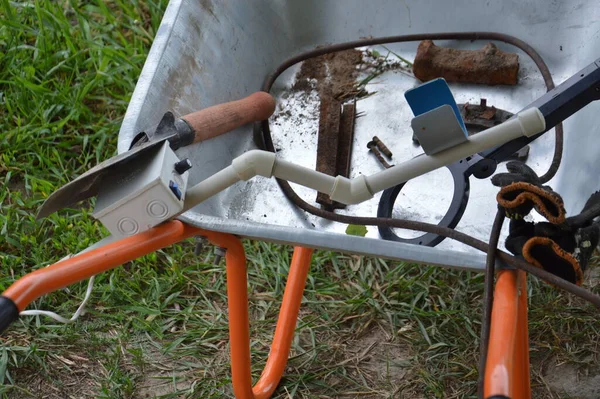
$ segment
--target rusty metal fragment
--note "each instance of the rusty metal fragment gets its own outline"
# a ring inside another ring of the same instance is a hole
[[[346,177],[349,177],[350,171],[350,164],[352,149],[352,145],[354,137],[354,127],[356,111],[356,105],[355,102],[343,105],[339,128],[336,174]]]
[[[426,81],[442,77],[449,82],[474,83],[493,85],[516,85],[518,81],[518,72],[519,68],[518,55],[501,51],[493,43],[489,43],[479,50],[460,50],[437,46],[430,40],[424,40],[419,45],[416,57],[413,64],[413,73],[419,80]]]
[[[481,98],[479,104],[471,104],[467,103],[459,105],[459,109],[470,134],[472,130],[478,131],[498,125],[509,119],[514,114],[492,106],[488,106],[486,98]]]
[[[334,177],[337,173],[339,131],[341,115],[341,102],[328,96],[322,96],[320,107],[319,129],[318,134],[317,151],[316,170]],[[326,193],[317,192],[316,202],[322,205],[323,208],[330,211],[335,209],[335,204]]]
[[[377,136],[374,136],[372,140],[377,146],[379,150],[389,158],[392,159],[393,155],[391,151]]]
[[[340,175],[345,177],[349,177],[350,169],[350,163],[354,133],[354,125],[356,114],[356,103],[344,104],[342,108],[341,102],[330,97],[324,96],[321,101],[319,127],[317,150],[317,170],[332,176]],[[335,209],[343,209],[347,205],[331,200],[328,194],[318,192],[316,202],[322,205],[324,209],[331,211]]]
[[[391,167],[391,166],[382,155],[374,141],[372,141],[367,144],[367,148],[368,147],[370,152],[375,155],[375,156],[382,166],[386,168],[387,169]]]

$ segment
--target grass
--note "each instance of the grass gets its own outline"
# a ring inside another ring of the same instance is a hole
[[[115,153],[116,135],[167,1],[46,1],[12,2],[0,0],[0,180],[0,290],[4,290],[18,277],[85,248],[105,234],[101,226],[91,218],[89,204],[54,215],[41,222],[35,222],[35,212],[48,193]],[[98,276],[87,314],[74,325],[59,325],[46,318],[24,317],[0,337],[0,395],[4,398],[70,397],[129,398],[158,397],[212,398],[231,397],[224,266],[215,264],[208,248],[199,257],[193,256],[193,240],[158,252]],[[474,397],[482,283],[482,275],[318,251],[313,261],[287,372],[274,397],[457,398]],[[559,362],[580,374],[580,385],[597,374],[599,321],[594,308],[532,280],[530,322],[535,398],[566,397],[556,382]],[[256,379],[267,356],[292,249],[259,242],[245,242],[249,260],[253,370]],[[36,300],[34,307],[71,314],[84,296],[85,282]]]

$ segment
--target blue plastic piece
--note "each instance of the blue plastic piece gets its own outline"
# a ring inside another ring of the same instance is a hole
[[[179,200],[181,200],[182,196],[182,194],[178,184],[173,181],[169,181],[169,187],[170,189],[177,198]]]
[[[426,155],[433,155],[452,147],[460,144],[468,140],[463,130],[450,105],[446,104],[414,117],[411,122],[412,129],[418,140]]]
[[[447,83],[443,78],[439,78],[425,83],[415,88],[409,90],[405,92],[405,97],[414,115],[418,116],[422,114],[445,105],[450,105],[465,135],[468,136],[466,128],[459,109]]]

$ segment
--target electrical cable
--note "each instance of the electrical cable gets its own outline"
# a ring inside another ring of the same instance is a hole
[[[90,299],[93,288],[95,276],[93,276],[88,280],[88,284],[84,298],[82,302],[73,315],[68,319],[55,313],[51,311],[39,310],[24,310],[19,313],[20,316],[46,316],[51,318],[59,322],[66,324],[74,323],[84,311],[88,301]]]
[[[489,335],[491,328],[491,315],[493,306],[494,294],[494,281],[496,257],[496,253],[501,232],[505,217],[505,212],[504,208],[499,207],[491,230],[489,242],[489,247],[487,252],[485,273],[484,282],[484,288],[482,310],[482,319],[480,337],[480,357],[478,383],[478,398],[483,398],[483,387],[489,341]]]
[[[92,293],[94,284],[95,276],[93,276],[88,280],[88,284],[84,298],[82,302],[73,315],[68,319],[55,313],[56,312],[41,310],[25,310],[19,313],[20,316],[44,316],[49,317],[59,322],[66,324],[74,323],[83,313]],[[77,254],[78,255],[103,246],[114,241],[114,236],[108,236],[93,244]],[[75,256],[70,254],[59,260],[61,261]]]
[[[472,236],[459,231],[429,223],[400,219],[369,217],[364,217],[333,214],[337,216],[335,221],[347,224],[355,224],[369,226],[385,226],[395,228],[400,228],[436,234],[455,240],[483,252],[487,252],[489,248],[488,244]],[[511,266],[524,271],[560,288],[593,304],[600,309],[600,297],[587,290],[513,256],[503,251],[498,251],[497,257]],[[293,192],[294,200],[301,200],[298,206],[307,212],[319,217],[328,218],[331,213],[311,205],[302,200]]]
[[[494,32],[445,32],[443,33],[413,34],[364,39],[321,47],[301,53],[284,61],[266,79],[262,87],[262,91],[269,92],[276,79],[288,68],[298,63],[314,57],[355,48],[376,45],[427,40],[491,40],[503,42],[517,47],[529,56],[538,67],[548,91],[552,90],[555,86],[552,76],[546,63],[536,50],[527,43],[513,36]],[[540,178],[542,184],[547,182],[553,178],[560,166],[563,150],[563,125],[560,123],[555,126],[555,150],[550,167]],[[259,125],[262,130],[262,137],[264,141],[265,149],[275,153],[268,120],[255,124],[255,132],[259,134]],[[285,194],[285,188],[281,187]]]
[[[267,78],[262,88],[264,92],[269,92],[277,77],[291,66],[297,63],[313,57],[354,48],[382,44],[427,40],[495,40],[511,44],[519,48],[531,57],[540,70],[549,91],[555,86],[547,66],[543,60],[533,48],[521,40],[505,34],[486,32],[461,32],[459,33],[444,33],[405,35],[361,40],[322,47],[300,54],[285,61],[271,74]],[[306,212],[325,219],[341,223],[400,228],[431,233],[441,235],[455,240],[484,252],[489,251],[489,245],[484,242],[464,233],[437,225],[402,219],[351,216],[338,214],[318,208],[301,199],[286,180],[277,179],[278,184],[288,199],[298,207]],[[536,267],[503,251],[498,251],[497,255],[501,260],[518,269],[522,270],[556,286],[593,304],[600,309],[600,296]],[[556,145],[554,157],[550,169],[540,178],[545,182],[554,176],[560,165],[563,142],[563,133],[562,124],[558,124],[555,128],[556,138]],[[275,153],[268,120],[255,124],[255,136],[262,139],[264,149]]]

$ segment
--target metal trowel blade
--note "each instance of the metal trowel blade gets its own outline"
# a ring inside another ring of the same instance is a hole
[[[158,149],[167,137],[160,140],[145,143],[128,151],[106,160],[57,190],[48,197],[39,209],[36,219],[43,218],[59,210],[72,205],[80,201],[96,196],[103,179],[104,178],[138,157],[154,149]]]

